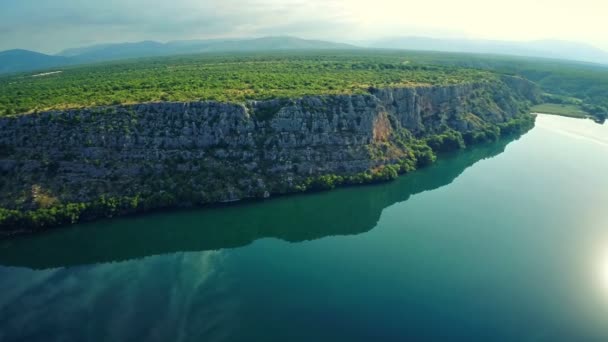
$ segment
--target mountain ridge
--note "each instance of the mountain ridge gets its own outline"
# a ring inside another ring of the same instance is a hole
[[[548,58],[604,64],[608,64],[608,52],[588,44],[562,40],[549,39],[519,42],[515,41],[485,40],[454,38],[447,39],[416,36],[401,36],[362,42],[362,45],[371,48],[405,49],[411,50],[491,54],[514,56]]]
[[[289,50],[321,50],[360,49],[353,45],[320,40],[311,40],[287,36],[273,36],[267,37],[248,39],[181,40],[171,41],[164,43],[149,40],[145,41],[109,44],[101,44],[84,47],[66,49],[55,55],[50,55],[28,50],[17,49],[0,52],[0,74],[8,73],[34,71],[47,68],[135,58],[156,57],[203,53],[236,52],[274,51]]]
[[[55,56],[22,49],[13,49],[0,52],[0,74],[7,73],[25,71],[29,71],[48,68],[65,65],[69,63],[69,58],[61,56]]]
[[[66,49],[57,54],[52,55],[21,49],[8,50],[0,52],[0,74],[41,70],[57,67],[134,58],[153,57],[206,53],[279,51],[310,50],[348,50],[372,48],[381,49],[429,51],[492,54],[510,56],[550,58],[608,65],[608,52],[584,43],[556,40],[541,40],[526,42],[500,41],[496,40],[448,39],[409,36],[386,38],[362,42],[358,45],[320,40],[313,40],[287,36],[269,36],[260,38],[214,39],[202,40],[180,40],[160,42],[150,40],[134,42],[103,44]]]
[[[320,40],[310,40],[287,36],[279,36],[275,37],[266,37],[250,39],[228,39],[222,40],[218,39],[204,40],[177,40],[164,43],[149,40],[129,43],[105,44],[95,45],[83,48],[69,49],[62,51],[57,55],[64,56],[77,57],[81,59],[99,60],[117,57],[123,58],[157,56],[198,53],[254,51],[263,50],[271,51],[276,50],[321,49],[355,49],[359,47],[353,45]]]

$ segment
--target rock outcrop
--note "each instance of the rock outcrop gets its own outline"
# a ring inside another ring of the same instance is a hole
[[[177,196],[182,204],[223,202],[295,191],[307,179],[328,174],[352,175],[395,163],[409,155],[404,143],[451,130],[463,133],[471,132],[508,121],[524,113],[529,104],[537,101],[539,94],[533,84],[522,79],[505,76],[498,80],[462,85],[383,89],[370,89],[369,94],[320,96],[252,102],[241,104],[211,102],[155,103],[48,112],[0,119],[0,207],[24,211],[70,203],[86,203],[102,198],[170,195]]]

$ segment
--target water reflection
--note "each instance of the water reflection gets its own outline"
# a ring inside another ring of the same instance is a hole
[[[58,230],[35,236],[0,241],[0,265],[25,267],[39,269],[120,261],[182,251],[202,251],[245,246],[258,239],[272,237],[292,242],[316,239],[333,235],[347,235],[364,233],[375,227],[383,209],[395,203],[407,200],[411,195],[448,185],[467,168],[479,161],[500,154],[515,137],[465,151],[441,159],[436,165],[401,178],[395,182],[373,186],[350,188],[324,193],[295,196],[267,201],[212,209],[164,213],[105,221]]]
[[[63,268],[40,271],[21,269],[0,269],[1,310],[0,321],[0,341],[14,340],[18,337],[23,341],[79,341],[98,340],[100,335],[111,341],[155,340],[160,341],[176,341],[204,336],[208,340],[223,340],[234,326],[236,318],[232,316],[239,304],[231,295],[231,284],[222,272],[224,259],[221,252],[211,251],[198,253],[177,253],[171,256],[151,257],[144,262],[130,262],[100,265],[96,267]],[[56,308],[60,314],[49,314],[49,308]],[[1,277],[4,272],[11,276]]]
[[[606,295],[608,298],[608,249],[601,254],[596,263],[595,272],[598,285],[601,289]]]

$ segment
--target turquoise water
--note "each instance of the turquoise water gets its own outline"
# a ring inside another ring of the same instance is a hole
[[[608,341],[608,127],[585,120],[540,115],[535,129],[517,140],[482,146],[441,159],[437,164],[388,184],[344,189],[212,209],[161,213],[87,224],[30,237],[0,241],[0,341],[256,341],[377,340]]]

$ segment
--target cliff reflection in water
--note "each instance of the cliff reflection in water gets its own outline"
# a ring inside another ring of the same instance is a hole
[[[383,209],[395,203],[407,200],[411,195],[448,185],[466,169],[481,160],[500,154],[515,137],[490,144],[477,147],[441,158],[435,165],[400,178],[394,182],[379,185],[347,188],[330,192],[285,197],[267,201],[209,209],[160,213],[85,224],[33,236],[0,241],[0,265],[24,267],[39,269],[112,262],[183,251],[202,251],[241,247],[261,238],[276,238],[291,242],[319,239],[327,236],[360,234],[373,229],[381,216]]]

